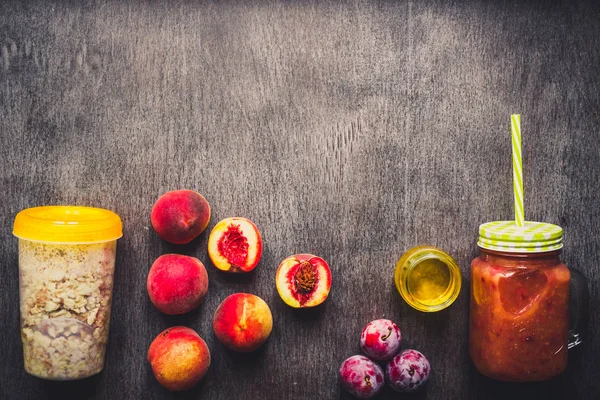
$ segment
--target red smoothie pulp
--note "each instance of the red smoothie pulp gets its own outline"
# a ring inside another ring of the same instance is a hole
[[[543,381],[558,375],[566,368],[568,344],[568,310],[570,283],[570,271],[559,259],[559,251],[521,254],[491,251],[482,248],[480,257],[474,259],[471,266],[470,351],[470,355],[479,372],[491,378],[506,381]]]

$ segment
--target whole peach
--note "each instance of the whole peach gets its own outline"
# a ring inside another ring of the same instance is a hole
[[[151,301],[163,313],[172,315],[185,313],[199,306],[205,298],[208,288],[208,276],[205,267],[197,258],[176,254],[166,254],[161,256],[155,261],[150,269],[147,280],[147,289]]]
[[[220,304],[215,312],[213,322],[213,329],[216,336],[225,346],[232,350],[240,352],[250,352],[261,346],[268,338],[272,330],[273,321],[270,309],[266,302],[256,295],[244,293],[237,293],[229,296]]]
[[[150,345],[147,358],[152,368],[154,375],[160,384],[171,391],[180,391],[189,389],[199,382],[209,369],[211,361],[210,352],[204,340],[192,329],[181,326],[176,326],[165,330],[158,335]]]
[[[152,209],[151,214],[151,223],[154,229],[161,238],[168,242],[176,244],[185,244],[190,242],[206,229],[210,220],[210,207],[208,201],[200,194],[191,190],[177,190],[165,193],[157,200]]]

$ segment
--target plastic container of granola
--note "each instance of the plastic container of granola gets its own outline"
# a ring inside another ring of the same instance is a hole
[[[21,330],[25,370],[30,374],[41,378],[55,380],[72,380],[88,377],[98,373],[103,369],[109,326],[117,239],[122,236],[122,224],[118,215],[105,209],[74,206],[43,206],[23,210],[15,217],[13,233],[18,238]]]

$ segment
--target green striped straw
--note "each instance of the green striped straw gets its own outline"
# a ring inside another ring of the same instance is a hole
[[[513,171],[514,203],[515,213],[515,221],[518,227],[524,226],[524,213],[523,190],[522,167],[521,144],[520,119],[520,114],[512,114],[511,119],[512,155]]]

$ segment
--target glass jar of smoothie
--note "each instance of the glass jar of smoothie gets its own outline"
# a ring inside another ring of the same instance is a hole
[[[562,244],[562,229],[557,225],[527,221],[522,228],[511,221],[497,221],[480,225],[478,245],[482,253],[471,264],[470,336],[469,341],[470,355],[477,369],[483,374],[491,378],[504,381],[541,381],[550,379],[566,369],[568,348],[578,343],[577,336],[573,331],[573,341],[569,344],[569,308],[570,286],[574,282],[580,287],[586,285],[580,274],[572,277],[568,268],[559,260]]]
[[[21,333],[24,356],[24,367],[28,373],[41,378],[57,380],[69,380],[83,378],[99,373],[103,368],[109,326],[116,248],[116,240],[122,236],[122,225],[119,217],[111,211],[88,207],[58,206],[33,207],[22,211],[15,217],[13,234],[19,238],[19,266]]]

